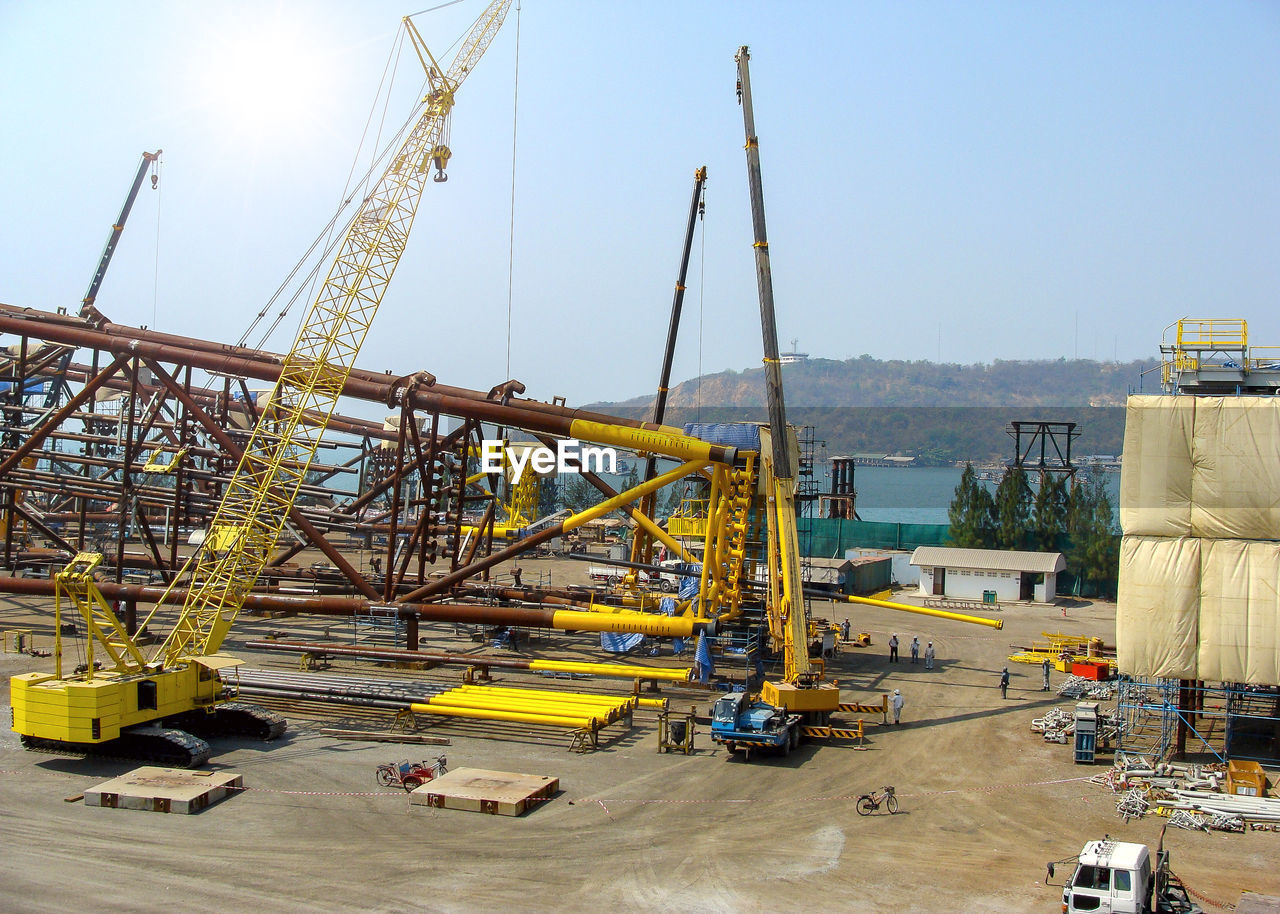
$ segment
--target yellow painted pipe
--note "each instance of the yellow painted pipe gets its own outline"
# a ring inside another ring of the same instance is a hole
[[[641,511],[627,508],[626,512],[634,521],[653,537],[664,544],[686,563],[696,563],[698,559],[685,549],[683,545],[655,523]]]
[[[597,708],[589,706],[569,705],[532,701],[524,701],[509,699],[498,701],[485,699],[472,701],[462,697],[452,698],[445,696],[434,696],[429,703],[430,707],[447,708],[484,712],[495,711],[552,717],[602,721],[610,723],[624,716],[625,712],[616,712],[604,707]]]
[[[614,678],[638,678],[668,681],[688,681],[692,675],[692,668],[659,668],[636,665],[616,664],[570,661],[534,660],[530,662],[530,670],[580,673],[584,673]]]
[[[466,693],[459,700],[477,704],[490,701],[497,703],[512,703],[539,704],[561,708],[567,711],[571,709],[594,713],[626,713],[636,708],[636,699],[631,697],[620,700],[606,698],[602,700],[565,700],[554,696],[548,697],[538,693],[515,694],[493,698],[482,693]],[[586,696],[575,696],[574,698],[589,698]]]
[[[485,694],[463,694],[453,691],[432,697],[431,702],[459,706],[505,708],[517,708],[538,713],[596,716],[600,714],[619,711],[619,704],[566,702],[545,700],[534,696],[520,696],[516,695],[500,696]],[[625,712],[626,707],[622,706],[620,711]]]
[[[533,697],[550,701],[559,701],[614,705],[624,705],[635,701],[637,696],[627,695],[607,695],[592,693],[568,692],[502,686],[498,687],[464,684],[442,694],[461,693],[479,695],[495,695],[499,697],[506,695]]]
[[[570,424],[570,435],[575,438],[611,445],[639,452],[654,453],[687,461],[696,461],[699,465],[717,460],[711,454],[728,456],[730,463],[733,458],[733,448],[710,444],[694,437],[686,435],[679,429],[672,427],[660,431],[619,426],[578,419]],[[694,467],[685,473],[697,472],[698,467]]]
[[[701,466],[706,461],[691,461],[606,500],[585,510],[572,515],[562,522],[562,529],[566,532],[574,530],[595,519],[606,515],[638,500],[642,497],[667,485],[678,481]]]
[[[991,619],[946,611],[937,609],[849,595],[845,595],[841,598],[846,602],[862,604],[925,615],[956,621],[987,626],[999,630],[1003,628],[1003,619]]]
[[[598,722],[592,719],[528,714],[504,711],[436,706],[416,703],[409,706],[412,711],[418,713],[486,720],[517,722],[562,727],[573,729],[598,729]]]
[[[623,612],[615,613],[558,610],[553,612],[552,627],[556,629],[595,632],[637,632],[645,635],[667,637],[692,637],[695,632],[695,623],[707,621],[683,616],[670,616],[642,613]]]
[[[647,708],[656,708],[665,710],[668,706],[669,700],[665,698],[644,698],[636,697],[637,706]]]
[[[600,716],[603,711],[608,710],[608,706],[602,706],[541,701],[533,698],[482,696],[471,696],[454,693],[446,693],[431,697],[429,703],[460,707],[518,710],[555,716],[590,717]]]

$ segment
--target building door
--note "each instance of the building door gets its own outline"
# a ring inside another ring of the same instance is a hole
[[[1023,571],[1020,575],[1020,592],[1019,599],[1022,601],[1029,601],[1033,600],[1034,594],[1035,575]]]
[[[946,569],[942,567],[935,567],[933,572],[932,583],[933,587],[931,592],[936,596],[945,596],[945,585]]]

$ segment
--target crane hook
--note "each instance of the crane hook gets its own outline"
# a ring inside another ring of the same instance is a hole
[[[451,151],[446,145],[437,145],[432,151],[431,156],[431,160],[437,171],[433,179],[436,183],[441,183],[446,182],[448,178],[444,170],[451,156]]]

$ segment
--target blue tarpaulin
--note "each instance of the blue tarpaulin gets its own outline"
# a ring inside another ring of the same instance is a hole
[[[601,649],[615,653],[625,653],[633,649],[643,641],[644,635],[637,633],[615,632],[600,632]]]
[[[694,669],[699,682],[707,684],[714,670],[710,649],[711,639],[705,635],[700,635],[695,649],[695,658]]]
[[[684,433],[698,438],[704,441],[725,446],[731,446],[739,449],[756,451],[760,451],[760,425],[755,423],[690,423],[683,426]]]
[[[694,599],[699,595],[700,585],[701,565],[697,563],[683,563],[676,569],[680,572],[699,576],[683,576],[679,578],[677,594],[680,600],[689,600]]]
[[[671,597],[665,597],[660,600],[659,607],[660,611],[668,616],[674,616],[677,611],[677,603],[675,599]],[[682,654],[684,649],[685,639],[680,637],[673,637],[672,649],[677,655]]]

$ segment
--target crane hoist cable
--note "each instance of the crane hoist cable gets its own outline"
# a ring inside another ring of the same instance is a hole
[[[516,11],[514,82],[513,96],[512,127],[511,180],[509,223],[507,309],[506,348],[506,372],[504,377],[511,378],[511,349],[512,335],[514,242],[518,120],[520,40],[520,20],[521,5],[517,0]]]
[[[297,301],[305,296],[312,298],[321,267],[331,261],[338,241],[334,232],[343,214],[378,172],[379,166],[401,143],[405,134],[418,116],[417,110],[405,120],[399,129],[373,158],[354,190],[351,190],[351,179],[368,135],[368,127],[378,106],[378,99],[382,97],[382,113],[374,143],[375,149],[380,141],[403,46],[405,31],[398,30],[381,77],[360,142],[354,155],[341,201],[328,223],[322,228],[306,251],[290,271],[242,335],[237,345],[244,346],[254,331],[295,279],[325,238],[324,246],[311,268],[271,323],[260,335],[256,348],[263,348]],[[453,1],[406,16],[405,20],[454,5],[462,0]],[[350,230],[352,221],[358,213],[353,210],[342,230],[342,237]],[[462,41],[464,36],[459,36],[442,53],[447,54]],[[424,78],[418,93],[424,95],[429,80]],[[387,73],[391,72],[391,82],[387,83]],[[386,83],[386,92],[381,91]]]
[[[415,49],[428,71],[431,86],[417,122],[370,194],[339,245],[339,253],[294,342],[269,400],[261,406],[258,420],[209,527],[191,573],[191,582],[178,620],[154,656],[168,666],[217,651],[264,566],[297,497],[346,380],[404,250],[431,167],[441,169],[449,154],[444,142],[457,90],[495,38],[513,0],[493,0],[472,26],[447,71],[440,67],[411,21],[404,20]],[[309,416],[321,417],[315,424],[304,418]]]
[[[304,279],[259,339],[258,348],[263,346],[305,291],[310,295],[321,266],[330,262],[335,245],[334,230],[343,214],[372,179],[376,169],[399,143],[417,115],[417,111],[412,112],[382,150],[374,156],[359,181],[352,188],[352,178],[368,137],[370,125],[382,99],[382,111],[373,145],[378,148],[391,96],[391,85],[387,83],[390,72],[392,84],[403,45],[404,30],[398,30],[386,60],[375,97],[370,107],[359,143],[353,157],[345,185],[334,213],[243,333],[237,344],[243,346],[280,297],[291,285],[301,269],[309,262],[324,238],[324,247]],[[350,229],[350,222],[356,215],[352,212],[342,230],[344,234]],[[425,78],[419,95],[425,90]]]

